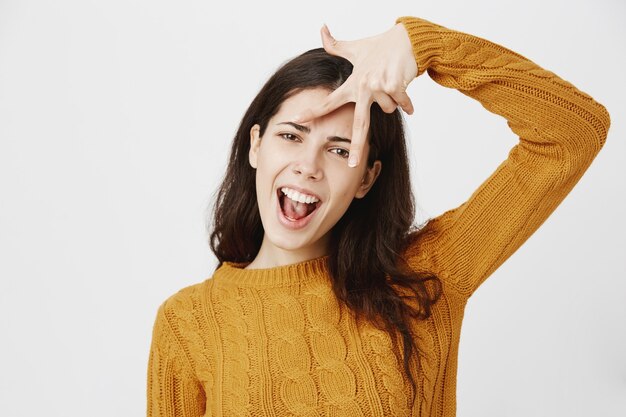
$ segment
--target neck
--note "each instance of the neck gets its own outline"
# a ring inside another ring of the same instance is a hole
[[[280,247],[272,243],[265,234],[259,251],[255,259],[244,269],[261,269],[272,268],[299,263],[327,255],[328,249],[327,238],[326,236],[318,240],[315,244],[293,250]]]

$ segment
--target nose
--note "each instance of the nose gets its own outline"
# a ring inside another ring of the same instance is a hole
[[[292,166],[292,171],[298,175],[304,176],[306,180],[312,180],[316,181],[323,178],[323,171],[318,156],[317,152],[309,149],[308,150],[304,150],[298,154],[298,158],[294,162]]]

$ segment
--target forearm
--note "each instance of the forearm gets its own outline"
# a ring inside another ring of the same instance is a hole
[[[506,118],[511,128],[522,140],[543,144],[555,144],[573,154],[587,157],[579,163],[589,163],[605,142],[610,122],[609,115],[603,106],[569,83],[520,55],[492,42],[475,36],[445,28],[422,19],[411,17],[403,17],[397,20],[404,25],[409,35],[420,74],[426,71],[434,81],[446,87],[454,88],[479,101],[487,109]]]

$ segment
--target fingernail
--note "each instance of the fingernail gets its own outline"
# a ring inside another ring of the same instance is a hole
[[[349,158],[348,162],[348,166],[351,167],[356,167],[358,163],[358,157],[355,155],[351,155]]]

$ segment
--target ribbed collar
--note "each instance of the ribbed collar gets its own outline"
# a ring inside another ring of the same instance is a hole
[[[329,255],[324,256],[301,262],[272,268],[256,269],[245,269],[248,263],[225,262],[214,272],[214,279],[226,284],[233,284],[240,287],[273,287],[296,285],[302,285],[315,282],[329,281],[328,264]]]

